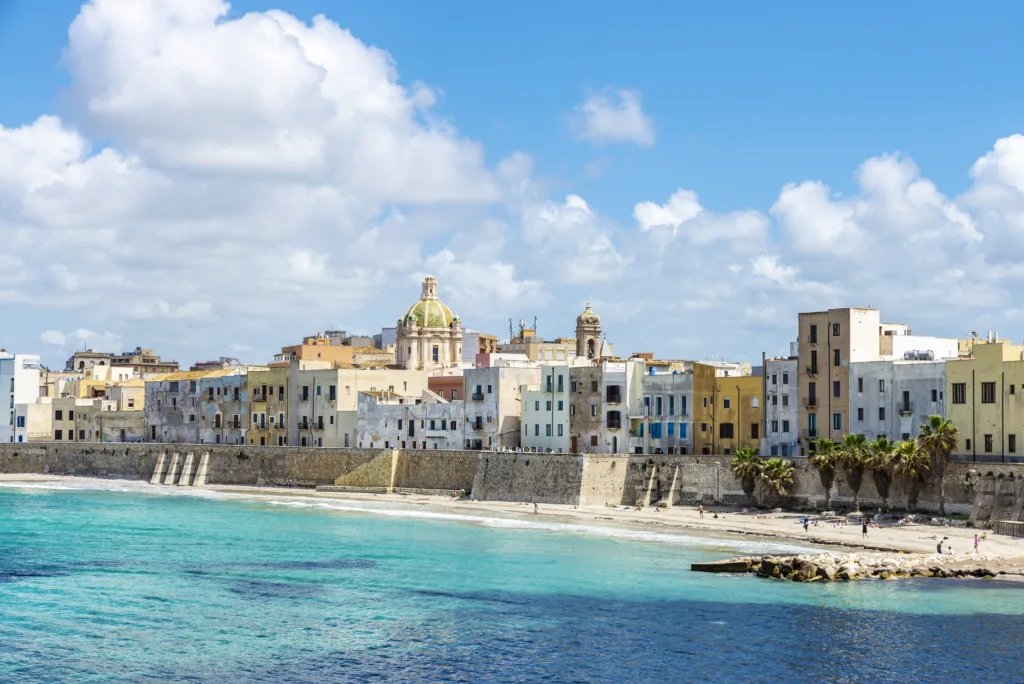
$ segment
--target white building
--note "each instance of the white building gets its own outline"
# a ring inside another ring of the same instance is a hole
[[[417,396],[428,390],[428,373],[424,370],[409,370],[389,368],[338,368],[328,362],[306,361],[293,361],[290,368],[289,383],[288,444],[292,446],[349,447],[358,444],[358,399],[361,392],[386,392],[393,395]]]
[[[766,391],[764,413],[765,430],[761,443],[761,454],[765,456],[788,456],[797,455],[799,451],[798,442],[799,409],[798,398],[798,358],[794,356],[787,358],[766,359],[764,371]]]
[[[882,437],[907,440],[917,436],[921,424],[927,421],[929,415],[945,415],[945,397],[946,365],[944,359],[926,360],[904,359],[898,360],[850,363],[851,410],[851,432],[864,434],[869,441]]]
[[[463,401],[449,402],[427,389],[418,397],[397,395],[379,391],[360,391],[358,398],[358,410],[357,445],[362,448],[441,449],[462,449],[465,414],[465,406]]]
[[[643,376],[638,428],[634,428],[634,414],[630,414],[631,433],[630,438],[630,451],[634,453],[663,454],[684,454],[693,453],[693,429],[691,409],[694,393],[692,365],[679,367],[666,366],[661,368],[652,365]]]
[[[527,364],[517,366],[509,361],[509,365],[472,369],[464,372],[466,415],[464,435],[465,449],[515,448],[521,446],[522,392],[538,389],[541,381],[541,370],[539,366]]]
[[[570,452],[570,438],[571,394],[570,365],[549,365],[542,368],[540,389],[530,389],[530,385],[521,387],[520,392],[522,400],[522,447],[536,450],[566,453]]]
[[[13,354],[0,349],[0,412],[0,444],[18,441],[27,441],[27,423],[19,426],[16,414],[16,405],[35,403],[40,396],[40,372],[42,368],[39,355]],[[23,439],[15,439],[19,434]]]
[[[200,381],[214,379],[230,375],[240,375],[240,371],[236,370],[184,371],[155,375],[145,382],[144,418],[146,438],[149,442],[195,444],[207,436],[212,436],[204,432],[203,393],[209,394],[209,387],[200,388]]]
[[[432,275],[423,279],[421,298],[409,308],[406,314],[398,320],[396,335],[396,363],[408,369],[423,369],[427,370],[458,365],[462,362],[463,334],[460,318],[456,315],[437,297],[437,280]]]
[[[642,446],[639,439],[639,426],[643,419],[642,401],[645,364],[644,360],[602,361],[602,389],[604,396],[604,411],[600,443],[600,453],[626,453]]]

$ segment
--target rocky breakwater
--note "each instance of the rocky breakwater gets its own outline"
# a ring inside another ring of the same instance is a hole
[[[1020,558],[980,555],[960,556],[932,554],[914,554],[826,553],[789,556],[768,556],[735,558],[719,562],[693,564],[690,570],[702,572],[748,573],[763,577],[801,582],[834,581],[846,581],[866,579],[945,578],[982,578],[991,579],[1001,575],[1024,578],[1024,566]]]

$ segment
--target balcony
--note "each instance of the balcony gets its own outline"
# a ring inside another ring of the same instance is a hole
[[[608,420],[606,425],[606,429],[621,429],[621,420]]]
[[[483,401],[484,399],[484,394],[481,392],[474,392],[471,396],[471,400],[476,401]]]
[[[817,400],[815,396],[809,396],[805,397],[803,403],[806,408],[816,408],[818,404]]]
[[[912,403],[901,403],[898,409],[899,414],[904,417],[912,416],[914,412]]]
[[[806,367],[806,374],[810,376],[816,376],[818,373],[818,367],[816,366],[810,366]]]
[[[818,431],[815,429],[805,429],[800,431],[800,438],[807,440],[813,440],[818,438]]]

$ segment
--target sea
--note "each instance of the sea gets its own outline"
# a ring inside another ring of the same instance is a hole
[[[0,682],[731,682],[1024,682],[1024,587],[999,581],[929,579],[804,585],[742,576],[691,573],[690,563],[738,555],[807,550],[793,544],[707,537],[560,519],[548,511],[530,519],[368,500],[326,500],[290,495],[264,497],[110,481],[0,484]]]

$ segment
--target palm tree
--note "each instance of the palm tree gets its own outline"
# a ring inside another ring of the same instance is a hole
[[[845,476],[847,485],[853,493],[854,510],[859,512],[859,489],[861,488],[866,459],[867,443],[866,437],[862,434],[846,434],[843,439],[843,443],[840,448],[840,460]]]
[[[945,477],[951,454],[956,450],[959,435],[958,430],[951,421],[938,415],[930,415],[927,423],[921,424],[918,440],[921,449],[927,455],[931,462],[931,466],[937,476],[939,491],[939,514],[945,517]]]
[[[836,476],[836,471],[839,466],[839,451],[836,444],[832,439],[820,438],[811,443],[812,451],[809,457],[809,464],[818,471],[820,481],[825,491],[825,510],[831,510],[831,492]]]
[[[882,499],[884,510],[889,512],[889,505],[888,500],[892,483],[896,452],[899,444],[881,436],[867,445],[867,451],[866,466],[870,471],[877,490]]]
[[[775,496],[785,498],[793,481],[794,467],[791,461],[776,457],[767,459],[763,466],[761,477],[765,488]]]
[[[905,483],[908,488],[908,496],[907,505],[908,511],[913,512],[916,507],[920,486],[927,478],[930,468],[930,460],[928,456],[915,440],[900,442],[897,448],[895,458],[894,472],[895,476]]]
[[[757,451],[749,447],[743,447],[736,450],[730,464],[730,468],[734,476],[740,481],[743,491],[751,502],[754,493],[757,480],[761,475],[764,464]]]

